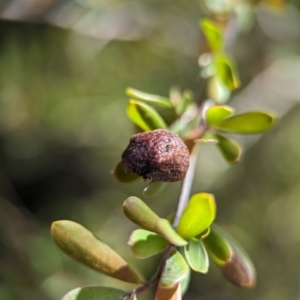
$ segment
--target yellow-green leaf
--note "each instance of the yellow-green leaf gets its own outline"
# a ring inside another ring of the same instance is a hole
[[[129,103],[127,107],[127,114],[131,121],[145,131],[149,131],[161,128],[162,129],[167,129],[167,125],[163,119],[155,109],[145,103],[139,101],[133,100],[129,100]]]
[[[231,91],[218,76],[214,75],[209,79],[207,91],[208,95],[208,97],[214,101],[219,104],[223,104],[228,102],[230,98],[231,94]]]
[[[216,75],[230,90],[234,90],[240,86],[240,80],[235,61],[232,57],[227,54],[220,54],[222,55],[218,55],[215,59],[216,71]]]
[[[209,125],[216,125],[220,123],[223,120],[233,114],[234,110],[233,108],[225,105],[219,105],[217,106],[213,106],[209,107],[206,111],[206,120]]]
[[[253,111],[233,116],[226,118],[213,127],[225,132],[240,134],[254,134],[263,132],[268,130],[274,126],[276,118],[271,114],[266,112],[260,111]]]
[[[215,135],[218,141],[217,145],[223,156],[229,163],[234,163],[238,162],[240,158],[242,153],[242,148],[240,144],[235,141],[227,138],[221,135],[217,134]]]
[[[221,28],[218,25],[218,24],[213,21],[209,19],[204,19],[200,21],[200,26],[205,36],[212,51],[216,52],[221,51],[221,50],[223,46],[223,40]]]
[[[203,193],[199,193],[192,196],[190,200],[188,205],[184,211],[179,221],[177,229],[177,233],[185,239],[189,239],[196,236],[202,232],[209,227],[215,218],[216,214],[216,207],[214,197],[212,194]]]
[[[53,238],[57,245],[67,254],[74,259],[82,263],[99,272],[120,280],[132,283],[141,283],[138,277],[123,259],[112,249],[107,245],[98,239],[89,231],[80,224],[66,220],[52,222],[51,233]]]
[[[208,234],[203,240],[204,243],[207,250],[209,254],[217,264],[222,266],[231,259],[232,255],[232,251],[230,246],[226,239],[224,237],[224,232],[220,227],[215,224],[213,224],[210,228],[209,236]]]
[[[138,100],[142,100],[142,101],[157,105],[164,108],[173,108],[172,104],[168,98],[161,96],[147,93],[128,87],[125,92],[127,96],[134,98]]]

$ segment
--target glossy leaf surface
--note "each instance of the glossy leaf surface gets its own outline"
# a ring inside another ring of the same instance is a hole
[[[159,195],[167,185],[167,183],[166,182],[152,181],[144,188],[143,193],[143,195],[149,197],[153,197]]]
[[[242,147],[235,141],[227,138],[221,135],[217,134],[216,133],[216,137],[218,141],[217,145],[223,156],[229,163],[234,163],[238,162],[241,156],[242,152]]]
[[[127,96],[153,104],[166,108],[171,108],[173,107],[172,104],[168,98],[157,95],[147,93],[131,88],[127,88],[125,92]]]
[[[158,216],[140,199],[136,197],[128,197],[124,202],[123,206],[123,210],[125,214],[130,220],[144,229],[154,232],[161,235],[167,239],[170,243],[178,246],[182,246],[188,243],[179,235],[177,233],[173,228],[169,221]]]
[[[250,112],[237,115],[227,118],[220,122],[216,127],[221,130],[227,132],[241,134],[254,134],[263,132],[268,130],[274,126],[275,121],[275,117],[269,113],[258,111]]]
[[[80,224],[66,220],[52,222],[51,233],[53,238],[58,246],[67,254],[74,259],[82,263],[99,272],[120,280],[132,283],[141,283],[138,277],[123,259],[112,249],[107,245],[98,239],[89,231]]]
[[[149,131],[161,128],[163,129],[167,129],[167,126],[165,122],[155,109],[148,105],[142,102],[134,100],[129,100],[129,103],[127,107],[127,114],[130,120],[144,131]]]
[[[192,270],[202,273],[207,273],[209,268],[209,261],[207,252],[201,240],[191,239],[188,241],[188,245],[185,246],[185,256],[188,263]]]
[[[114,170],[112,172],[113,175],[116,180],[122,183],[129,183],[135,181],[140,178],[141,178],[140,176],[133,174],[126,173],[123,168],[121,160],[116,166]]]
[[[215,61],[216,67],[216,75],[225,85],[228,89],[233,90],[239,87],[240,85],[240,81],[237,69],[235,63],[234,59],[228,55],[222,54],[224,55],[219,55],[217,56]]]
[[[214,198],[212,194],[203,193],[199,193],[192,196],[188,204],[181,217],[177,229],[177,233],[185,239],[189,239],[196,236],[202,232],[209,227],[215,218],[216,214],[216,207]]]
[[[165,267],[160,279],[159,286],[164,287],[166,288],[175,286],[177,284],[187,276],[189,272],[189,268],[186,262],[182,256],[177,250],[173,250],[170,254],[168,259],[167,259]]]
[[[200,21],[200,26],[206,38],[211,49],[216,52],[219,51],[221,51],[223,45],[223,41],[221,29],[215,22],[209,19],[205,19]]]
[[[133,231],[129,239],[128,243],[130,247],[133,254],[137,257],[142,259],[145,258],[152,256],[160,252],[165,248],[166,248],[169,243],[166,240],[166,239],[161,236],[149,231],[141,229],[138,229]]]
[[[65,295],[61,300],[100,300],[98,299],[105,300],[114,300],[119,299],[126,293],[123,291],[115,288],[98,286],[90,286],[86,287],[78,288],[72,290]]]
[[[206,120],[209,125],[216,125],[218,124],[223,120],[233,114],[234,110],[233,108],[225,105],[219,105],[217,106],[212,106],[207,109],[206,114]]]

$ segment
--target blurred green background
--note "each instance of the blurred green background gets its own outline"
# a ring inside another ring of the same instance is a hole
[[[35,300],[57,300],[74,287],[93,284],[120,286],[119,282],[98,274],[77,263],[58,250],[50,236],[49,230],[52,220],[69,219],[83,224],[128,260],[138,272],[149,278],[155,270],[154,265],[158,258],[139,261],[132,256],[126,244],[131,231],[135,228],[122,214],[122,203],[131,194],[142,198],[143,181],[127,185],[118,184],[110,174],[135,129],[127,118],[125,111],[127,99],[123,92],[127,86],[167,96],[172,85],[190,89],[198,96],[202,91],[197,60],[204,47],[204,40],[198,26],[199,19],[212,13],[221,18],[233,9],[241,31],[228,50],[236,57],[243,87],[236,91],[230,103],[238,112],[253,109],[266,109],[277,113],[281,118],[275,129],[261,137],[247,137],[240,140],[247,151],[240,165],[228,166],[213,145],[200,146],[198,165],[193,192],[214,192],[218,207],[217,222],[225,228],[244,246],[256,265],[258,276],[257,287],[252,290],[243,290],[233,286],[225,280],[213,264],[207,276],[195,274],[185,299],[228,300],[283,300],[300,299],[300,45],[300,4],[298,0],[288,2],[278,0],[260,1],[175,0],[171,1],[65,0],[3,0],[0,4],[0,261],[0,300],[30,299]],[[146,200],[150,207],[163,216],[175,210],[181,183],[173,183],[159,196]],[[150,293],[143,298],[152,299]],[[121,284],[126,290],[132,287]]]

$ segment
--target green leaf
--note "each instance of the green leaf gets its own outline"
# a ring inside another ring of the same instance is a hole
[[[98,239],[89,231],[80,224],[66,220],[52,222],[51,233],[53,238],[58,246],[67,254],[74,259],[101,273],[126,282],[135,283],[139,283],[141,282],[137,276],[124,260],[113,250],[107,245]]]
[[[216,103],[221,104],[227,103],[229,101],[231,94],[231,90],[229,89],[228,88],[218,76],[214,75],[209,79],[207,91],[208,95],[208,97],[216,102]]]
[[[166,182],[155,181],[151,181],[144,189],[143,191],[143,195],[149,197],[153,197],[159,195],[163,190],[166,186],[167,185]]]
[[[208,255],[205,248],[202,243],[201,240],[198,240],[190,239],[188,245],[185,246],[185,256],[188,263],[192,270],[202,273],[207,273],[209,268],[209,262]]]
[[[256,281],[256,271],[254,266],[251,260],[245,251],[238,242],[234,239],[226,232],[218,226],[214,224],[211,229],[211,234],[207,238],[203,240],[210,254],[214,251],[212,256],[220,266],[225,276],[229,280],[236,285],[241,287],[250,288],[254,286]],[[229,255],[229,250],[230,248],[230,258]]]
[[[191,268],[193,270],[200,273],[207,273],[209,266],[209,262],[207,253],[201,241],[202,240],[190,239],[188,244],[184,247],[184,252],[187,262]]]
[[[124,201],[123,208],[124,213],[130,220],[144,229],[154,232],[161,235],[167,239],[171,244],[178,246],[183,246],[187,244],[187,242],[181,236],[177,234],[168,220],[161,218],[154,213],[142,200],[136,197],[129,197]]]
[[[229,261],[232,256],[232,252],[231,248],[229,244],[224,236],[224,232],[220,227],[215,224],[213,224],[210,228],[210,233],[202,240],[208,252],[215,262],[219,265],[223,265],[227,262]]]
[[[239,134],[254,134],[263,132],[268,130],[273,127],[275,122],[275,118],[273,115],[266,112],[258,111],[252,111],[254,112],[249,112],[233,116],[225,119],[217,124],[215,127],[221,131]]]
[[[242,152],[242,147],[235,141],[227,138],[221,135],[217,134],[216,133],[216,137],[218,141],[218,143],[217,145],[223,156],[229,163],[234,163],[238,162],[241,156]]]
[[[240,81],[235,61],[231,56],[224,54],[220,55],[218,55],[215,59],[216,71],[216,75],[225,85],[228,89],[233,90],[239,87],[240,85]]]
[[[82,287],[76,288],[67,293],[61,300],[100,300],[98,299],[105,300],[116,300],[121,298],[125,293],[125,291],[110,287],[94,286],[90,286],[86,287]]]
[[[132,196],[131,196],[124,201],[123,205],[123,209],[124,213],[128,219],[129,219],[134,223],[145,229],[153,232],[160,217],[154,212],[140,199],[136,197]]]
[[[188,273],[181,282],[180,284],[181,286],[181,294],[184,295],[187,291],[189,287],[191,278],[191,271],[190,268]]]
[[[129,183],[135,181],[140,178],[141,178],[140,176],[133,174],[126,173],[123,168],[121,160],[116,166],[115,168],[112,172],[112,174],[116,180],[122,183]]]
[[[188,265],[187,264],[182,256],[178,251],[174,249],[170,254],[168,259],[167,259],[165,267],[160,279],[159,284],[159,286],[168,288],[174,286],[182,280],[188,275],[189,269]]]
[[[156,225],[155,232],[163,236],[172,244],[178,246],[183,246],[187,244],[187,241],[182,238],[175,230],[167,219],[160,218],[157,223]]]
[[[173,108],[172,104],[168,98],[157,95],[151,94],[146,93],[129,87],[130,88],[127,88],[125,92],[127,96],[153,104],[165,108]]]
[[[178,234],[185,239],[189,239],[196,236],[202,232],[209,227],[215,218],[216,212],[216,207],[214,198],[212,194],[203,193],[199,193],[192,196],[190,200],[188,205],[184,211],[179,221],[177,229]]]
[[[137,257],[141,259],[147,258],[156,254],[160,252],[167,247],[169,243],[166,240],[166,239],[161,236],[149,231],[141,229],[138,229],[133,231],[129,239],[128,243],[130,247],[133,254]]]
[[[250,258],[241,245],[226,232],[224,232],[223,235],[226,239],[230,246],[232,250],[232,255],[231,259],[227,262],[225,264],[222,268],[224,274],[226,278],[236,285],[242,287],[247,288],[251,288],[255,286],[256,280],[256,271],[254,266]]]
[[[233,114],[234,110],[233,108],[225,105],[221,105],[217,106],[213,106],[209,107],[206,111],[206,122],[210,125],[217,125],[223,120]]]
[[[213,21],[209,19],[204,19],[200,21],[200,26],[206,38],[211,49],[215,52],[221,51],[221,50],[223,46],[223,40],[221,28]]]
[[[167,126],[165,122],[155,109],[148,105],[142,102],[134,100],[129,100],[129,103],[127,107],[127,114],[131,121],[145,131],[149,131],[161,128],[163,129],[167,129]]]

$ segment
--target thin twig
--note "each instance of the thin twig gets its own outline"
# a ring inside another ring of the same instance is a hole
[[[179,220],[188,202],[190,195],[194,176],[197,159],[197,147],[198,146],[194,147],[193,151],[190,157],[190,165],[187,173],[183,181],[181,192],[175,216],[173,223],[173,227],[175,228],[178,226]]]
[[[165,266],[166,262],[173,247],[172,245],[169,245],[164,251],[162,256],[158,267],[155,273],[149,281],[143,284],[143,285],[124,294],[120,300],[129,300],[133,298],[134,296],[138,296],[140,294],[144,292],[150,288],[157,283],[160,278]]]

